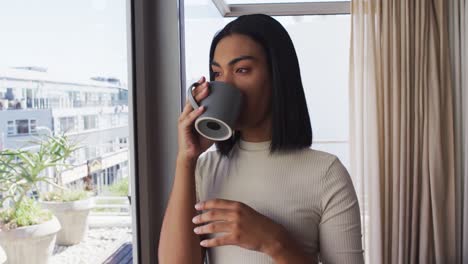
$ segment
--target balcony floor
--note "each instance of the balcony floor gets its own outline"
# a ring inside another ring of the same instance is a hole
[[[53,254],[48,264],[96,264],[100,263],[115,264],[123,264],[132,263],[132,233],[129,216],[125,217],[105,216],[96,217],[92,216],[90,219],[90,227],[84,240],[79,244],[71,246],[55,246]],[[0,247],[0,264],[6,263],[6,257],[2,249]]]

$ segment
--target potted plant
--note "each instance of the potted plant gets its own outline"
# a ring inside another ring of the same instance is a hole
[[[65,189],[56,183],[53,175],[47,175],[48,171],[66,167],[65,162],[77,148],[71,144],[65,135],[56,135],[37,142],[37,149],[7,149],[0,151],[0,192],[3,196],[0,200],[0,245],[4,250],[7,256],[7,262],[12,264],[17,263],[47,263],[48,259],[52,253],[55,243],[57,233],[61,228],[59,221],[50,211],[41,208],[33,195],[40,192],[40,184],[51,185],[60,189]]]
[[[41,205],[45,208],[50,210],[58,219],[62,226],[62,228],[58,234],[56,243],[59,245],[72,245],[80,243],[84,238],[88,229],[88,218],[90,210],[94,207],[94,200],[89,191],[81,190],[64,190],[60,189],[51,192],[45,193],[41,195]]]

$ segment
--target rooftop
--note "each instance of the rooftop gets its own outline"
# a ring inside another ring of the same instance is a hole
[[[111,77],[93,76],[87,79],[75,76],[76,77],[67,77],[60,74],[48,72],[46,68],[30,66],[26,67],[0,68],[0,82],[3,80],[31,81],[60,84],[78,85],[87,86],[103,87],[114,88],[127,89],[125,83],[117,78]]]

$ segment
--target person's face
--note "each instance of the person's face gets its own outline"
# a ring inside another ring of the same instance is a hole
[[[226,82],[232,84],[242,91],[244,95],[244,106],[237,124],[236,129],[242,130],[261,126],[271,118],[270,104],[271,90],[271,78],[269,73],[266,55],[261,45],[256,42],[247,36],[238,34],[233,34],[220,40],[215,49],[213,60],[211,64],[212,70],[216,81]]]

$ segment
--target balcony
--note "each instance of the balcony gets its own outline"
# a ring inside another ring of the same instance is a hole
[[[96,199],[96,206],[90,214],[89,219],[89,229],[85,238],[81,243],[71,246],[55,246],[53,254],[49,262],[51,264],[66,264],[89,263],[132,263],[132,237],[131,220],[130,205],[127,197],[114,197],[98,196]],[[0,264],[6,264],[6,256],[0,247]]]

